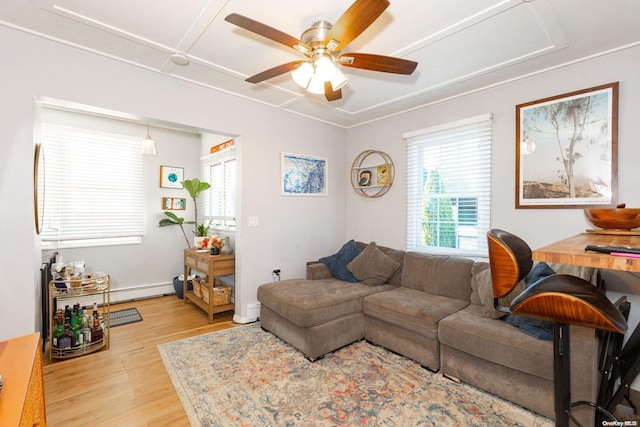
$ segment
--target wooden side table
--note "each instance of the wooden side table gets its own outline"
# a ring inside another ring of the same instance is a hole
[[[0,426],[46,426],[46,418],[44,394],[41,343],[39,332],[0,342],[0,372],[3,376],[4,386],[0,394]]]
[[[189,268],[206,274],[208,278],[207,284],[209,295],[213,296],[213,291],[216,276],[235,274],[235,255],[211,255],[207,252],[197,252],[196,249],[184,249],[184,279],[188,277]],[[208,303],[196,295],[193,290],[188,290],[188,280],[183,280],[184,292],[184,303],[191,301],[207,313],[209,323],[213,323],[213,314],[234,310],[235,304],[231,303],[215,306],[213,304],[213,297],[210,297]]]

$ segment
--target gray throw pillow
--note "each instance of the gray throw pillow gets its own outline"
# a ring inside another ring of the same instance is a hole
[[[503,317],[507,314],[496,310],[494,306],[494,300],[491,273],[489,267],[474,275],[473,280],[473,285],[477,286],[478,291],[478,295],[482,305],[482,311],[483,317],[494,318],[499,318]]]
[[[490,268],[487,268],[475,273],[472,279],[472,287],[476,289],[482,306],[482,313],[483,317],[494,318],[501,318],[508,314],[495,309],[494,304],[493,288]],[[523,279],[507,295],[499,299],[500,306],[509,307],[511,303],[525,288],[525,282]]]
[[[388,256],[378,248],[375,242],[371,242],[366,248],[347,265],[348,268],[359,281],[369,286],[375,286],[385,284],[402,265]]]

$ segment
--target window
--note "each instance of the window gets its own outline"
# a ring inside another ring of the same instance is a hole
[[[45,203],[42,239],[44,248],[61,248],[85,246],[98,246],[114,244],[139,243],[144,230],[141,140],[139,138],[44,122],[40,133],[45,154],[45,172],[46,180]]]
[[[461,255],[487,255],[486,234],[490,225],[491,116],[489,114],[409,133],[403,135],[407,143],[407,250],[423,252],[453,253]]]
[[[235,229],[236,223],[236,163],[235,148],[231,147],[206,157],[202,160],[203,176],[203,180],[211,184],[211,188],[202,195],[203,199],[202,206],[202,214],[205,219],[213,221],[210,223],[214,228],[228,230]]]

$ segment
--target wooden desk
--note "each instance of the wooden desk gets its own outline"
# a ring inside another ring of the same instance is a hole
[[[0,371],[4,379],[4,386],[0,394],[0,426],[46,426],[46,419],[43,380],[41,343],[39,333],[35,333],[0,342]]]
[[[534,260],[555,263],[584,266],[605,269],[634,272],[640,272],[640,259],[620,257],[584,250],[586,245],[590,244],[597,245],[620,246],[640,247],[640,236],[634,235],[607,235],[591,233],[582,233],[571,237],[534,250],[532,255]]]
[[[184,278],[188,277],[188,270],[191,269],[205,273],[208,277],[209,302],[205,302],[203,299],[196,296],[194,292],[187,289],[187,281],[183,281],[184,287],[184,303],[191,301],[207,313],[209,323],[213,323],[213,314],[233,310],[236,306],[232,303],[216,306],[213,305],[213,288],[215,284],[215,277],[223,275],[235,274],[235,255],[219,255],[213,256],[206,252],[202,253],[196,251],[196,249],[184,249]]]

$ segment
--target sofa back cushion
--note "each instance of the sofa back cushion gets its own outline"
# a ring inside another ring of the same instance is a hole
[[[472,269],[474,261],[466,258],[450,256],[434,255],[411,252],[405,254],[402,272],[401,286],[418,290],[432,294],[454,298],[470,302]]]

